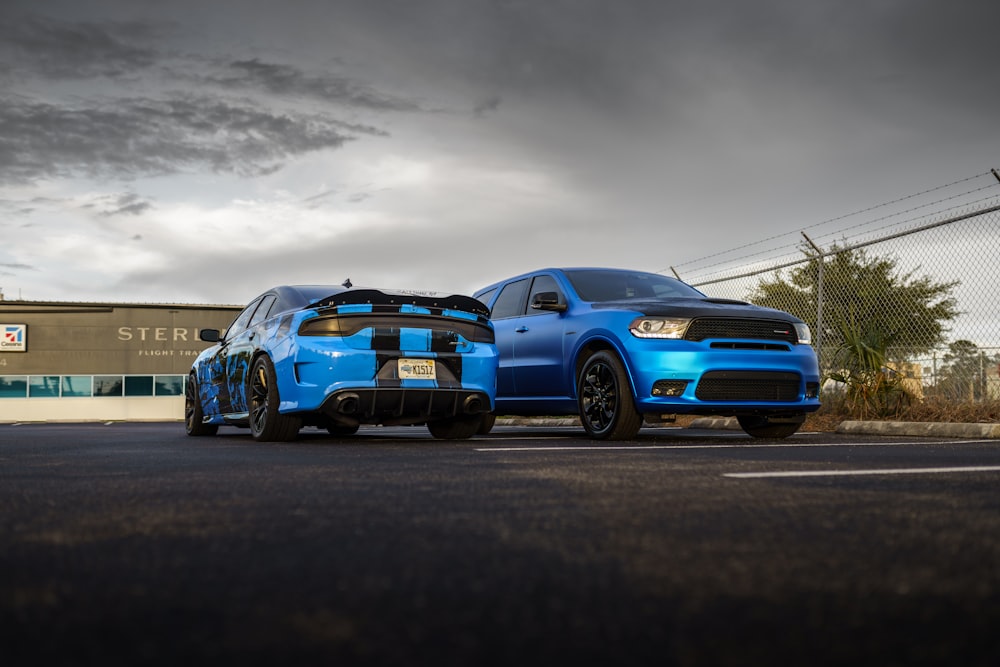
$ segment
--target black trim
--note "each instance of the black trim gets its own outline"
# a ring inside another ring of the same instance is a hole
[[[479,391],[432,388],[380,387],[374,388],[345,389],[330,395],[321,408],[323,413],[338,423],[350,425],[364,424],[419,424],[427,421],[459,416],[468,416],[487,413],[491,408],[488,394]]]
[[[329,296],[316,303],[313,307],[335,306],[351,304],[367,304],[392,306],[411,305],[427,308],[452,309],[470,313],[485,317],[489,316],[489,309],[478,300],[465,295],[431,296],[387,293],[379,290],[369,289],[360,289],[347,291]]]
[[[343,336],[350,336],[362,330],[372,328],[376,330],[394,328],[398,331],[403,328],[424,329],[432,331],[432,351],[453,352],[455,348],[446,343],[457,340],[456,333],[472,343],[495,343],[494,330],[483,317],[475,321],[438,315],[427,315],[415,313],[400,313],[394,309],[390,312],[350,313],[333,315],[325,314],[306,320],[300,325],[299,334],[306,336],[338,335]],[[323,321],[329,321],[334,324],[333,331],[323,331]],[[393,345],[382,345],[383,348],[395,349],[399,347],[397,343]]]

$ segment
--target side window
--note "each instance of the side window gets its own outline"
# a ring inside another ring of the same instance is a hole
[[[262,299],[248,326],[251,327],[259,323],[267,318],[276,300],[276,296],[272,294],[268,294]]]
[[[524,279],[507,284],[501,291],[493,307],[491,315],[492,319],[501,319],[520,316],[524,313],[526,291],[528,284],[528,280]]]
[[[530,304],[534,301],[536,295],[542,293],[555,293],[560,303],[564,303],[565,300],[559,287],[554,278],[549,275],[539,275],[533,279],[531,288],[529,294],[527,315],[534,315],[542,314],[548,311],[530,308]]]
[[[234,337],[246,329],[253,314],[261,300],[255,300],[245,308],[227,330],[225,335],[227,339]]]
[[[478,299],[479,301],[488,306],[490,300],[495,293],[497,289],[493,289],[486,292],[479,296]]]

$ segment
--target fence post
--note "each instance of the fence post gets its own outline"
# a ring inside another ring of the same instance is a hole
[[[817,252],[818,270],[816,292],[817,311],[816,318],[815,347],[821,375],[823,370],[822,361],[823,323],[823,305],[824,301],[823,294],[824,278],[825,256],[825,252],[814,243],[804,232],[800,232],[807,242]]]

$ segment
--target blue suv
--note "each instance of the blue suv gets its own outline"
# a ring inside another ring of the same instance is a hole
[[[503,280],[475,292],[474,296],[490,307],[499,357],[495,414],[525,416],[578,414],[590,437],[621,441],[633,438],[643,424],[671,422],[679,414],[735,416],[744,431],[757,438],[784,438],[796,433],[808,413],[819,409],[819,370],[808,326],[793,315],[739,301],[711,298],[679,280],[658,274],[606,268],[549,268]],[[480,432],[487,431],[492,424],[487,418]]]

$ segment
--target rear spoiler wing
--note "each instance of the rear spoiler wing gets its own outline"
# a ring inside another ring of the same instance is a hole
[[[311,305],[315,308],[365,304],[393,306],[412,305],[427,308],[435,308],[457,310],[488,318],[491,312],[483,303],[472,297],[461,295],[450,295],[436,294],[432,295],[384,292],[376,289],[363,289],[349,290],[326,297]]]

